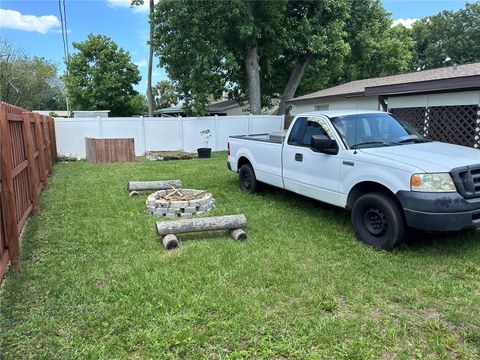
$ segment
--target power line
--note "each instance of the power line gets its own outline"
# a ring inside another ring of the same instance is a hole
[[[65,0],[63,0],[63,16],[64,20],[65,36],[66,47],[67,61],[69,58],[69,51],[68,32],[67,22],[66,9],[66,5]]]
[[[68,30],[66,22],[66,11],[65,0],[63,0],[63,12],[62,9],[62,0],[58,0],[58,5],[60,16],[63,47],[65,60],[66,71],[67,75],[69,74],[68,67],[69,54],[68,41]],[[69,115],[67,116],[70,116],[70,108],[68,96],[66,96],[66,103],[67,111]]]
[[[62,0],[58,0],[58,7],[60,16],[61,24],[61,29],[62,37],[63,47],[65,59],[66,63],[68,59],[67,56],[67,45],[65,35],[64,19],[63,15],[62,6]]]

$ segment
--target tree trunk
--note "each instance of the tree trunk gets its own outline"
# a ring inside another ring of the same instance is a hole
[[[153,49],[152,45],[153,35],[153,20],[154,4],[154,0],[149,0],[150,16],[150,32],[149,55],[148,71],[147,80],[147,91],[148,113],[148,117],[153,117],[154,103],[152,91],[152,78],[153,56]]]
[[[292,72],[285,88],[277,111],[277,115],[284,115],[287,109],[286,102],[287,101],[293,98],[304,74],[307,66],[308,66],[312,58],[309,57],[301,59],[298,59],[296,64]]]
[[[245,62],[248,83],[249,97],[250,113],[256,115],[261,114],[261,96],[260,75],[260,71],[258,51],[258,45],[256,39],[252,39],[247,50]]]
[[[128,182],[127,187],[128,192],[134,191],[155,190],[161,190],[170,189],[173,187],[177,188],[181,188],[182,184],[180,180],[169,180],[165,181],[132,181]]]
[[[245,215],[241,214],[239,215],[233,215],[203,218],[166,221],[157,222],[156,225],[158,235],[163,236],[170,234],[175,234],[192,232],[203,231],[226,230],[232,230],[246,228],[247,222]]]

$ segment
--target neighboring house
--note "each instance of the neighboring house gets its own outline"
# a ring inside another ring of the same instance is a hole
[[[104,118],[109,117],[109,114],[110,110],[94,110],[90,111],[73,111],[73,117],[76,118],[87,118],[100,117]]]
[[[432,139],[474,147],[480,149],[480,62],[471,64],[459,65],[385,77],[367,79],[354,81],[295,98],[288,101],[289,105],[293,105],[291,111],[292,115],[309,111],[346,109],[379,110],[389,111],[399,118],[414,125],[420,132]]]
[[[57,115],[56,117],[62,118],[66,118],[70,117],[70,112],[65,110],[33,110],[32,112],[41,114],[42,115],[49,115],[52,113]]]
[[[211,116],[216,115],[220,116],[235,115],[247,115],[250,113],[245,110],[247,105],[238,103],[236,100],[221,100],[210,103],[208,107],[208,115]],[[155,110],[154,113],[155,116],[167,117],[171,117],[186,116],[181,106],[172,107],[163,109]]]
[[[240,103],[235,100],[221,100],[210,103],[208,107],[208,115],[212,116],[216,115],[221,116],[249,115],[248,107],[248,103]],[[167,117],[171,117],[186,116],[181,106],[172,107],[163,109],[155,110],[154,113],[155,116]],[[278,106],[278,99],[274,99],[272,108],[262,108],[262,114],[274,114]]]
[[[59,116],[55,116],[55,117],[62,118],[67,118],[72,117],[71,114],[73,114],[73,118],[84,118],[101,117],[106,118],[104,117],[109,117],[109,114],[110,110],[105,110],[83,111],[74,111],[68,112],[70,111],[56,110],[35,110],[32,112],[38,113],[42,115],[49,115],[50,113],[54,113]]]

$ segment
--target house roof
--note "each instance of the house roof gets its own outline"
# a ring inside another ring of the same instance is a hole
[[[463,65],[453,66],[415,72],[391,76],[358,80],[350,82],[315,92],[294,98],[288,101],[293,103],[330,98],[341,96],[345,97],[383,95],[432,91],[480,87],[480,63],[472,63]]]
[[[242,105],[235,100],[221,100],[208,104],[208,112],[211,114],[222,113],[228,110]],[[155,109],[154,114],[180,114],[184,113],[184,112],[181,106],[175,106],[173,107],[156,110]]]
[[[68,117],[70,116],[69,111],[63,110],[33,110],[33,112],[38,113],[42,115],[48,115],[53,112],[54,113],[58,115],[58,117]]]

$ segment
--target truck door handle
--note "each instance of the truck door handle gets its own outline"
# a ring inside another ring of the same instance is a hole
[[[302,162],[303,160],[303,154],[299,153],[296,153],[295,156],[295,161]]]

